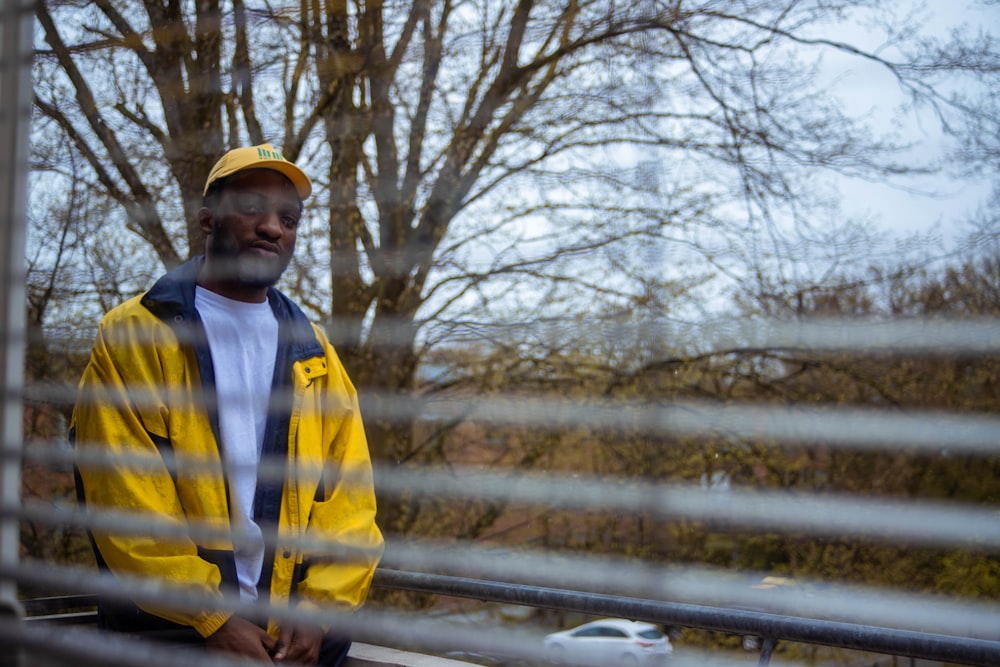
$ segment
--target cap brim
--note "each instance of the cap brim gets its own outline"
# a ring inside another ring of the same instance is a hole
[[[237,171],[245,171],[251,169],[271,169],[277,171],[288,178],[295,188],[300,200],[305,200],[311,195],[312,187],[311,182],[304,172],[291,162],[274,160],[268,161],[265,160],[249,165]]]

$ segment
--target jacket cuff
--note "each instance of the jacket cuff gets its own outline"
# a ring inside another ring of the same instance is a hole
[[[214,611],[198,616],[191,625],[203,637],[207,637],[213,634],[232,617],[233,613],[226,611]]]

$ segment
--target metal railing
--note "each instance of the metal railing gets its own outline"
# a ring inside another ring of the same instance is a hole
[[[508,604],[646,621],[669,627],[695,628],[762,638],[759,665],[767,665],[776,642],[788,641],[960,664],[986,666],[1000,664],[1000,641],[994,641],[776,614],[592,593],[588,592],[413,572],[379,569],[374,584],[378,588],[466,598]],[[97,596],[80,595],[26,600],[24,606],[28,621],[62,625],[91,624],[96,621]],[[505,646],[498,657],[539,659],[538,651],[517,649]]]

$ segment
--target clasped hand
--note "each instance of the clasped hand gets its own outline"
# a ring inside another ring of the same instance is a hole
[[[233,616],[214,633],[205,639],[206,646],[211,649],[258,660],[265,663],[315,666],[317,664],[323,633],[319,626],[304,624],[283,626],[277,639],[270,636],[266,631],[250,621]]]

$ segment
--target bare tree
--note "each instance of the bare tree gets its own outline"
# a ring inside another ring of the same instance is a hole
[[[391,420],[377,398],[411,390],[425,347],[452,335],[478,336],[500,311],[509,323],[577,312],[594,303],[668,313],[678,305],[656,295],[690,293],[707,273],[686,284],[686,263],[696,253],[712,256],[715,272],[732,270],[724,261],[735,238],[759,274],[789,252],[781,221],[792,220],[799,231],[817,231],[822,201],[808,179],[818,168],[880,179],[926,168],[897,159],[900,146],[871,132],[863,120],[848,117],[815,79],[819,55],[832,51],[878,62],[915,104],[930,104],[950,130],[969,117],[995,131],[996,119],[934,87],[934,76],[996,78],[997,50],[987,36],[972,50],[960,37],[948,45],[917,39],[917,26],[887,13],[896,3],[854,0],[815,3],[792,0],[584,0],[499,2],[314,0],[276,9],[271,3],[147,1],[140,5],[107,0],[88,3],[47,1],[37,5],[42,44],[38,52],[36,103],[49,139],[64,136],[91,167],[93,186],[119,204],[130,228],[169,267],[201,245],[195,214],[209,166],[229,146],[269,140],[312,172],[319,188],[310,213],[322,220],[304,233],[306,250],[289,282],[325,323],[369,404],[373,454],[384,461],[404,462],[414,446],[410,419]],[[873,51],[824,37],[824,25],[853,18],[882,21],[886,42]]]

